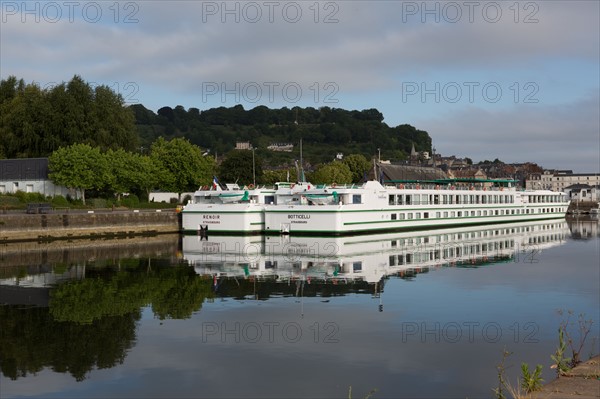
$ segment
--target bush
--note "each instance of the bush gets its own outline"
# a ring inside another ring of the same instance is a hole
[[[62,195],[58,195],[53,198],[51,202],[54,207],[67,207],[70,205],[68,200],[64,197]]]
[[[93,198],[95,199],[91,199],[89,202],[93,208],[106,208],[107,206],[107,202],[105,199],[99,198]]]
[[[26,193],[22,191],[18,191],[14,194],[19,200],[21,203],[44,202],[46,201],[46,199],[42,194],[38,193]]]
[[[121,200],[121,205],[131,208],[136,207],[138,207],[140,202],[138,197],[134,194],[130,194],[130,195],[126,197]]]
[[[2,194],[4,195],[0,195],[0,206],[8,206],[6,207],[18,206],[20,202],[18,198],[14,196],[10,195],[6,195]]]

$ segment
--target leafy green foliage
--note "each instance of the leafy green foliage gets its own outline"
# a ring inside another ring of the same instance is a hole
[[[53,197],[51,202],[54,207],[67,207],[70,205],[68,200],[64,197],[62,195],[58,195]]]
[[[348,166],[352,174],[352,183],[359,183],[363,181],[365,177],[365,175],[371,167],[371,163],[361,154],[351,154],[343,158],[343,163]]]
[[[530,372],[529,367],[527,363],[521,363],[521,369],[522,373],[521,380],[522,386],[526,393],[530,393],[541,389],[543,381],[544,381],[541,377],[542,369],[542,365],[537,365],[533,373]]]
[[[262,183],[271,185],[278,182],[285,182],[289,180],[292,181],[296,181],[297,175],[295,169],[286,169],[284,170],[263,170]]]
[[[185,137],[195,144],[219,154],[227,153],[233,149],[237,141],[250,141],[266,163],[275,166],[299,157],[298,143],[302,138],[304,159],[313,164],[331,161],[339,151],[348,154],[361,154],[369,159],[381,148],[381,154],[384,159],[401,160],[409,153],[413,142],[417,151],[431,151],[431,140],[428,134],[409,125],[402,125],[391,127],[383,123],[383,116],[376,108],[361,111],[324,107],[317,109],[311,107],[303,108],[299,107],[272,109],[260,105],[247,111],[240,105],[229,108],[221,107],[201,111],[193,107],[186,111],[182,106],[161,108],[157,114],[147,109],[142,105],[134,105],[130,107],[135,114],[141,145],[147,148],[160,136],[168,138]],[[273,152],[265,149],[272,143],[293,143],[295,147],[292,153]]]
[[[166,191],[182,192],[195,190],[202,185],[211,184],[215,166],[213,157],[207,156],[203,156],[199,147],[182,138],[177,138],[167,141],[161,137],[152,144],[151,157],[154,162],[165,172],[161,177],[160,187]]]
[[[103,189],[111,179],[110,168],[106,158],[100,151],[98,147],[93,148],[87,144],[75,144],[71,146],[60,148],[52,154],[49,158],[50,179],[56,184],[62,185],[70,188],[82,190],[84,203],[85,205],[85,190],[95,189],[98,190]]]
[[[78,143],[85,143],[103,148],[123,148],[131,151],[137,147],[137,134],[134,123],[134,116],[132,110],[124,106],[123,98],[106,86],[100,86],[93,88],[80,77],[75,75],[68,83],[63,83],[48,89],[42,89],[36,83],[27,84],[21,79],[11,76],[0,82],[0,112],[3,116],[0,120],[0,157],[16,158],[46,156],[59,148]]]
[[[254,163],[253,160],[253,155],[252,151],[244,150],[235,150],[230,152],[222,163],[219,168],[219,177],[222,182],[238,182],[238,184],[254,184],[253,165],[257,183],[261,183],[263,177],[262,160],[258,155],[254,154]]]
[[[340,184],[347,184],[352,182],[352,173],[347,164],[339,161],[334,161],[321,166],[310,176],[309,180],[316,184],[329,184],[333,183]]]

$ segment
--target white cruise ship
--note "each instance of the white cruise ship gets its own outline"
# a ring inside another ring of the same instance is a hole
[[[565,216],[569,202],[566,194],[544,190],[528,191],[516,190],[509,181],[473,181],[469,183],[459,183],[448,180],[425,184],[417,183],[384,186],[376,181],[369,181],[360,186],[343,187],[329,186],[312,189],[306,192],[294,193],[295,200],[284,204],[273,204],[264,208],[265,234],[332,235],[369,234],[388,231],[414,230],[458,226],[480,225],[561,218]]]

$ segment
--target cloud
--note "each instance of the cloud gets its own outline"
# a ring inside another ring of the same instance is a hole
[[[487,110],[477,107],[470,107],[458,112],[433,118],[418,120],[417,125],[421,128],[427,130],[434,139],[434,145],[440,153],[449,155],[454,154],[471,157],[473,161],[498,158],[506,162],[522,162],[526,160],[535,162],[546,168],[571,169],[580,172],[597,172],[600,164],[600,98],[598,92],[571,104],[561,105],[522,105],[506,110]]]

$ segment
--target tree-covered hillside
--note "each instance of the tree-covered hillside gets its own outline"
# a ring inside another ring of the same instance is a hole
[[[64,82],[50,88],[42,88],[35,83],[26,84],[23,80],[12,76],[0,82],[0,158],[45,157],[61,147],[82,143],[103,148],[135,150],[139,147],[132,110],[124,105],[123,98],[107,86],[93,87],[78,76],[74,76],[68,83]]]
[[[86,144],[103,150],[120,149],[147,154],[155,141],[162,136],[168,141],[173,138],[185,138],[220,158],[235,148],[236,142],[250,142],[267,166],[291,166],[300,156],[299,144],[302,139],[304,160],[314,165],[331,161],[338,154],[362,154],[368,159],[380,152],[383,159],[400,160],[407,158],[413,143],[417,151],[430,151],[431,140],[428,134],[409,125],[389,126],[383,122],[384,116],[374,108],[360,111],[326,107],[316,108],[286,107],[274,110],[262,105],[246,111],[241,104],[229,108],[221,107],[201,111],[197,108],[171,107],[165,106],[156,113],[139,104],[127,107],[122,97],[107,86],[93,86],[76,75],[68,82],[45,88],[11,76],[0,82],[0,158],[47,157],[60,148],[78,144]],[[267,147],[274,143],[289,143],[295,145],[292,153],[268,151]]]
[[[274,166],[288,163],[299,156],[299,141],[303,140],[303,157],[313,164],[329,161],[339,152],[346,154],[362,154],[369,158],[381,151],[381,156],[386,159],[399,160],[405,159],[409,153],[413,143],[418,151],[430,151],[431,140],[428,134],[409,125],[390,127],[383,122],[383,116],[377,109],[369,109],[361,111],[324,107],[317,109],[311,107],[305,108],[296,107],[292,108],[271,109],[265,106],[258,106],[250,110],[245,110],[241,104],[230,108],[222,107],[201,111],[196,108],[185,109],[181,106],[160,108],[157,114],[141,105],[134,105],[130,107],[135,115],[141,145],[146,148],[158,137],[184,137],[200,147],[210,149],[212,153],[225,154],[232,150],[237,142],[250,142],[268,164]],[[266,150],[271,143],[290,143],[295,145],[293,153],[279,153]]]

